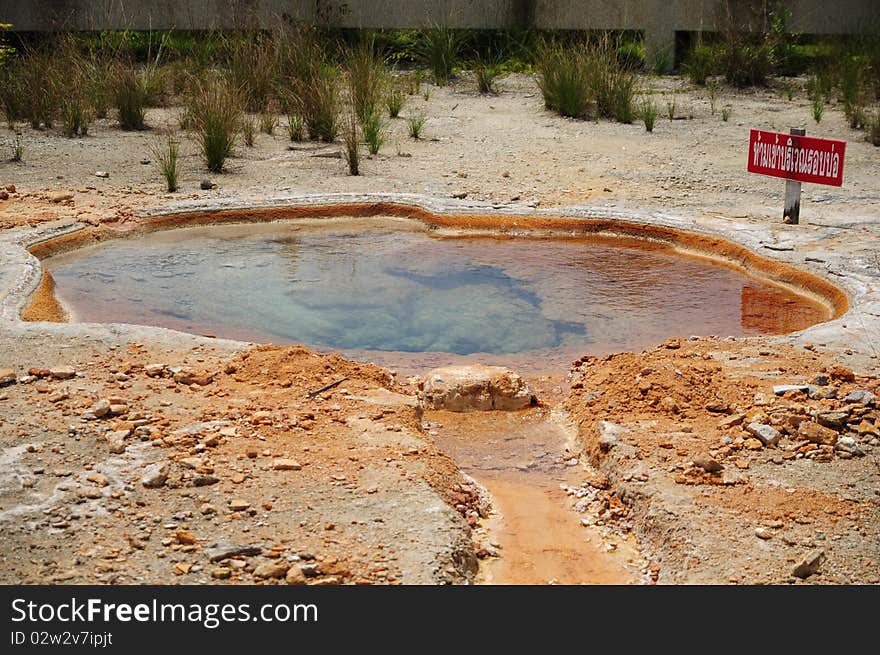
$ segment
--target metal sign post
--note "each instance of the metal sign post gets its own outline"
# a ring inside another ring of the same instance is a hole
[[[787,179],[785,187],[785,195],[783,217],[783,222],[789,224],[798,224],[801,196],[801,182],[793,179]],[[805,136],[805,129],[801,128],[791,128],[790,132],[792,135]]]

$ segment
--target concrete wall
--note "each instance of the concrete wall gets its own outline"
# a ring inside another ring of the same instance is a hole
[[[0,22],[12,23],[17,31],[115,29],[205,29],[266,26],[277,16],[285,15],[306,21],[329,20],[342,26],[372,28],[418,28],[434,22],[462,28],[493,28],[532,27],[542,29],[630,29],[643,31],[650,56],[672,55],[676,31],[714,31],[728,9],[742,23],[748,22],[751,6],[766,0],[154,0],[0,0]],[[880,30],[880,0],[786,0],[785,4],[792,10],[791,30],[807,34],[858,33],[869,29]]]

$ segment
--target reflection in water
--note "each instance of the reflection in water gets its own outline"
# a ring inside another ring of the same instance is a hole
[[[381,351],[385,352],[510,355],[519,353],[542,357],[550,353],[579,354],[646,347],[674,335],[775,333],[797,330],[826,317],[820,308],[719,266],[674,255],[661,249],[634,248],[608,242],[550,239],[436,238],[425,232],[372,218],[368,226],[336,223],[189,228],[85,249],[46,262],[57,283],[57,294],[81,321],[142,323],[258,341],[298,342],[345,352]]]

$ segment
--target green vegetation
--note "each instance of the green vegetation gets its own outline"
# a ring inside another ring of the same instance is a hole
[[[385,99],[386,106],[390,118],[397,118],[405,103],[405,95],[399,83],[395,82],[389,86]]]
[[[620,66],[614,45],[609,38],[603,38],[598,41],[571,46],[566,46],[551,42],[544,44],[539,52],[538,69],[540,73],[539,84],[547,108],[569,117],[588,118],[594,109],[597,116],[615,119],[625,123],[631,123],[635,116],[633,101],[636,81],[634,75]]]
[[[253,147],[256,133],[256,125],[253,117],[247,115],[242,118],[241,125],[241,130],[243,139],[246,146]]]
[[[359,136],[358,121],[356,105],[353,99],[345,116],[344,123],[342,132],[344,144],[343,153],[348,166],[349,175],[355,176],[359,175]]]
[[[379,111],[377,110],[370,114],[362,124],[364,139],[368,146],[370,154],[377,155],[385,140],[386,126]]]
[[[179,142],[175,139],[173,134],[169,132],[164,139],[157,139],[152,146],[151,151],[160,173],[166,182],[166,188],[168,192],[175,192],[179,187]]]
[[[653,132],[654,127],[658,113],[658,109],[656,104],[650,94],[642,97],[641,113],[641,117],[644,123],[647,132]]]
[[[227,80],[220,78],[194,81],[194,90],[188,101],[187,112],[189,123],[196,134],[206,166],[210,172],[222,172],[225,161],[231,155],[234,148],[242,117],[242,100],[238,91]]]
[[[438,86],[446,86],[458,62],[459,55],[464,43],[464,36],[461,31],[436,24],[421,33],[421,37],[417,49],[422,63],[426,65],[432,73],[434,82]]]
[[[409,133],[412,138],[416,140],[420,139],[422,130],[428,118],[422,113],[417,113],[409,117],[408,122]]]

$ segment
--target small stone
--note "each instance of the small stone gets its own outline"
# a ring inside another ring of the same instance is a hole
[[[873,406],[876,400],[876,395],[866,390],[855,390],[846,395],[843,399],[843,402],[853,404],[857,403],[867,406]]]
[[[0,386],[4,386],[10,384],[16,383],[16,375],[14,370],[10,368],[4,368],[0,370]]]
[[[179,459],[179,463],[187,468],[195,469],[203,465],[204,461],[198,457],[188,457],[180,460]]]
[[[229,579],[231,575],[231,569],[224,567],[218,567],[220,568],[212,569],[211,576],[216,579]]]
[[[818,386],[828,386],[830,383],[830,376],[826,374],[817,374],[812,378],[811,384]]]
[[[844,452],[856,457],[861,457],[865,455],[865,452],[861,449],[853,438],[848,436],[844,436],[839,439],[835,445],[835,450]]]
[[[101,399],[95,403],[88,411],[92,414],[97,418],[101,418],[105,416],[110,413],[111,407],[109,400],[105,399]]]
[[[772,532],[768,528],[762,527],[757,527],[754,532],[757,537],[763,540],[770,540],[773,536]]]
[[[211,181],[207,179],[203,179],[200,183],[200,189],[203,190],[211,190],[214,186],[214,185]]]
[[[733,414],[720,421],[718,425],[719,428],[724,429],[742,424],[747,415],[740,413],[736,413],[738,414]]]
[[[140,481],[145,488],[158,488],[163,487],[168,477],[168,469],[167,465],[160,465],[156,464],[148,467],[146,472]]]
[[[752,422],[746,427],[746,431],[758,439],[765,446],[771,446],[776,444],[782,436],[781,433],[771,426],[765,424]]]
[[[151,364],[146,366],[144,370],[146,375],[149,377],[159,377],[163,375],[166,369],[165,364]]]
[[[112,441],[109,445],[109,452],[112,454],[121,454],[125,452],[126,448],[126,444],[122,441]]]
[[[88,481],[92,482],[101,487],[106,487],[109,483],[108,479],[103,474],[93,472],[89,474],[86,478]]]
[[[240,484],[244,482],[246,478],[245,474],[237,473],[231,476],[231,481],[235,484]]]
[[[95,172],[95,176],[99,178],[103,178],[105,179],[110,177],[110,176],[109,172],[100,170]]]
[[[828,372],[831,378],[847,382],[852,382],[855,380],[855,376],[852,371],[841,366],[833,366]]]
[[[743,442],[743,447],[749,450],[759,450],[763,448],[763,445],[761,441],[755,438],[748,438]]]
[[[679,407],[676,401],[670,396],[666,396],[661,400],[660,405],[663,410],[670,413],[679,413]]]
[[[693,460],[694,465],[709,473],[713,473],[720,472],[724,467],[721,463],[710,457],[695,457]]]
[[[809,385],[775,385],[773,388],[773,393],[778,396],[781,396],[788,392],[793,391],[797,391],[805,393],[809,391]]]
[[[275,470],[292,470],[296,471],[301,470],[302,466],[298,461],[291,459],[283,458],[273,460],[272,468]]]
[[[813,443],[819,444],[834,445],[838,439],[838,433],[831,429],[810,421],[803,421],[798,428],[798,435],[808,440]]]
[[[821,563],[825,558],[825,552],[822,550],[815,550],[804,557],[793,569],[792,575],[798,578],[805,579],[809,577],[817,572]]]
[[[819,387],[817,386],[811,386],[808,395],[809,398],[814,400],[819,399],[833,399],[837,397],[838,387],[832,386]]]
[[[865,436],[867,435],[880,437],[880,430],[877,426],[872,423],[868,421],[863,419],[856,428],[857,432],[860,436]]]
[[[238,555],[249,556],[259,555],[262,550],[261,546],[236,544],[229,542],[218,542],[213,544],[204,550],[205,554],[211,562],[218,562]]]
[[[53,192],[48,195],[49,201],[53,203],[62,203],[70,201],[74,199],[74,194],[66,192]]]
[[[291,567],[290,563],[282,559],[275,560],[258,565],[254,571],[254,576],[258,578],[278,578],[285,577]]]
[[[65,389],[59,389],[50,394],[47,398],[48,402],[56,403],[60,402],[69,398],[69,392]]]
[[[705,407],[706,410],[713,413],[725,413],[729,411],[729,404],[721,401],[714,401],[706,404]]]
[[[64,367],[60,367],[49,369],[50,376],[56,379],[62,379],[60,380],[69,379],[75,377],[76,373],[75,369],[71,367],[66,366]]]
[[[193,485],[197,487],[209,486],[216,484],[221,480],[217,476],[205,474],[202,475],[198,475],[193,478]]]
[[[250,508],[251,504],[248,502],[241,499],[234,499],[229,502],[229,509],[235,512],[245,511]]]
[[[818,424],[827,428],[840,429],[846,426],[849,415],[849,411],[825,411],[823,412],[816,412],[814,416]]]
[[[184,530],[179,530],[175,532],[175,537],[178,543],[186,545],[191,545],[196,543],[196,538],[194,534],[188,531]]]
[[[299,566],[291,566],[288,570],[285,578],[288,585],[302,585],[306,584],[306,578]]]

